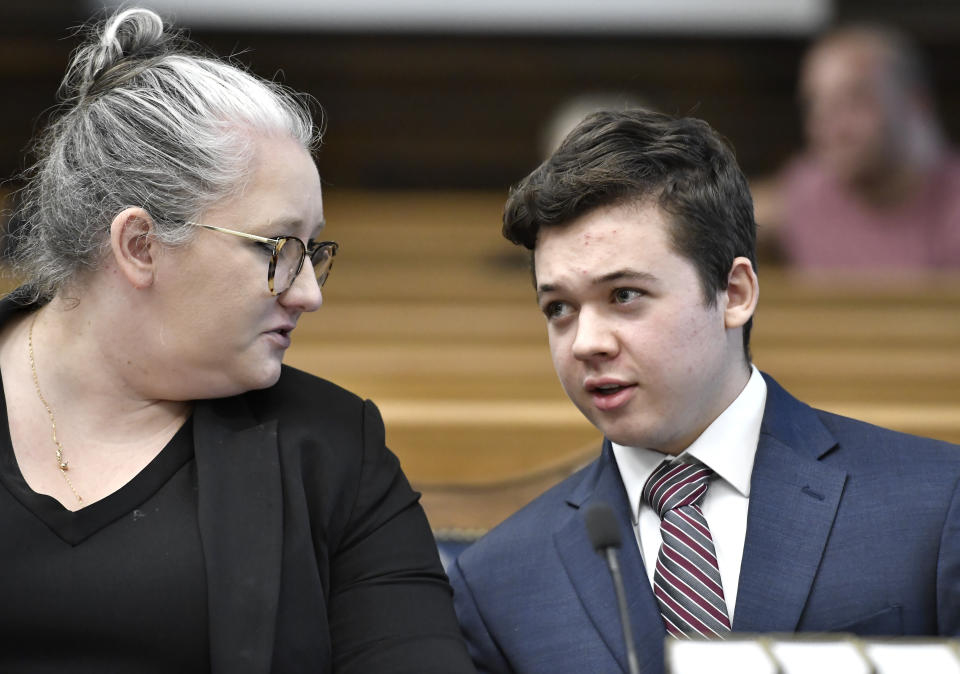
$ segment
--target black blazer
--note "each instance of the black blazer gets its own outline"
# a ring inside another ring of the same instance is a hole
[[[286,367],[276,386],[229,399],[198,402],[194,413],[195,445],[199,486],[199,522],[207,569],[212,670],[216,673],[269,672],[405,672],[449,674],[473,671],[453,612],[450,588],[443,573],[428,522],[394,455],[385,448],[383,423],[375,406],[330,383]]]
[[[427,520],[396,459],[385,446],[383,425],[376,406],[328,382],[285,366],[276,386],[228,398],[195,402],[193,421],[198,484],[198,516],[207,577],[211,669],[216,674],[327,672],[450,674],[473,671],[453,611],[451,595]],[[0,304],[0,325],[22,307],[5,298]]]

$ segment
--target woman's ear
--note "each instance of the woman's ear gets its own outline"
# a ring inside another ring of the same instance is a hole
[[[757,275],[750,260],[745,257],[737,257],[733,261],[729,275],[727,288],[725,292],[727,301],[724,313],[725,327],[730,329],[741,327],[752,317],[756,309],[759,297],[759,287]]]
[[[115,263],[122,276],[135,288],[140,289],[148,287],[154,282],[157,245],[153,237],[154,223],[151,217],[142,207],[130,207],[120,212],[111,222],[111,247]]]

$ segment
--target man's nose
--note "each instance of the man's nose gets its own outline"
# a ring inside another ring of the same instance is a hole
[[[577,359],[586,360],[593,358],[607,358],[617,355],[618,344],[615,333],[608,321],[600,313],[588,308],[582,308],[578,317],[575,336],[572,348],[573,354]]]

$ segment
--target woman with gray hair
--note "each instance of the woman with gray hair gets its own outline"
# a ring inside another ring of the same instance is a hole
[[[338,244],[320,239],[324,222],[319,177],[310,153],[319,136],[302,98],[225,62],[199,54],[150,11],[127,8],[94,28],[74,57],[64,81],[65,107],[43,135],[22,196],[23,222],[15,250],[17,272],[25,283],[0,303],[0,365],[3,398],[0,441],[0,597],[0,670],[15,672],[452,672],[471,671],[427,521],[394,456],[385,448],[383,425],[375,406],[327,382],[281,365],[299,317],[319,308]]]

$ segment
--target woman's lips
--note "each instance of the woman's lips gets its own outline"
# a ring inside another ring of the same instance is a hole
[[[289,347],[291,343],[291,329],[277,329],[263,333],[278,346],[285,349]]]

